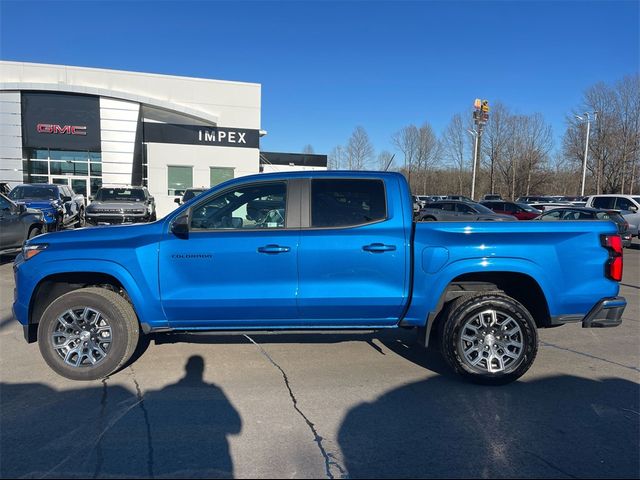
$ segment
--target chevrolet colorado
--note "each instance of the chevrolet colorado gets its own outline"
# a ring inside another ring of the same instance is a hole
[[[507,384],[528,371],[538,351],[537,329],[580,321],[583,327],[619,326],[626,301],[618,295],[622,269],[622,246],[613,222],[412,222],[412,199],[405,178],[398,173],[333,171],[262,174],[230,180],[189,201],[164,218],[151,224],[80,229],[42,235],[27,241],[14,264],[16,287],[13,309],[28,342],[37,341],[44,359],[54,371],[70,379],[85,380],[102,378],[123,367],[134,351],[140,335],[166,331],[362,330],[416,328],[425,346],[438,346],[451,368],[473,381],[486,384]]]

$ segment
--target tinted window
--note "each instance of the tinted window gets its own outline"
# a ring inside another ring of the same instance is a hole
[[[226,191],[214,196],[193,209],[191,216],[191,229],[262,229],[285,228],[286,186],[284,182],[244,185],[236,189]]]
[[[465,204],[460,203],[456,205],[456,210],[461,213],[472,214],[476,213],[473,208]]]
[[[58,193],[56,187],[42,186],[19,186],[14,188],[9,195],[10,198],[14,200],[29,199],[37,199],[50,200],[58,198]]]
[[[441,208],[446,211],[453,212],[455,211],[455,204],[453,203],[443,203]]]
[[[9,201],[2,196],[0,196],[0,210],[10,210],[12,205],[11,204]]]
[[[311,204],[311,226],[316,227],[339,227],[359,225],[383,220],[386,216],[385,192],[383,182],[379,180],[316,179],[312,181]]]
[[[145,192],[141,189],[112,188],[102,188],[95,194],[95,200],[100,201],[125,201],[136,202],[145,201]]]
[[[597,197],[593,199],[592,205],[594,208],[605,209],[614,209],[615,197]]]
[[[427,208],[437,209],[442,210],[443,208],[443,204],[441,203],[439,203],[435,202],[437,203],[432,203],[427,206]]]
[[[623,197],[616,197],[616,209],[621,210],[626,210],[626,211],[630,210],[630,207],[635,207],[635,206],[632,201]]]

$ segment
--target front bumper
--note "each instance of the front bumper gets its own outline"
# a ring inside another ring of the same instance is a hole
[[[146,223],[150,221],[150,215],[145,213],[146,214],[92,214],[86,213],[86,222],[94,225],[107,224],[123,224],[142,223]]]

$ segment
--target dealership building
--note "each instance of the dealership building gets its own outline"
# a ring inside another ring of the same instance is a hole
[[[11,186],[21,183],[52,183],[69,185],[77,192],[91,197],[100,186],[146,185],[155,198],[159,216],[175,208],[174,199],[187,188],[208,188],[228,179],[263,172],[326,169],[326,156],[260,151],[260,138],[267,133],[261,126],[261,84],[67,66],[0,61],[0,181]]]

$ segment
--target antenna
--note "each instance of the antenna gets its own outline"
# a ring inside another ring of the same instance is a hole
[[[383,171],[385,171],[386,172],[390,166],[393,161],[393,160],[395,156],[395,154],[393,154]]]

